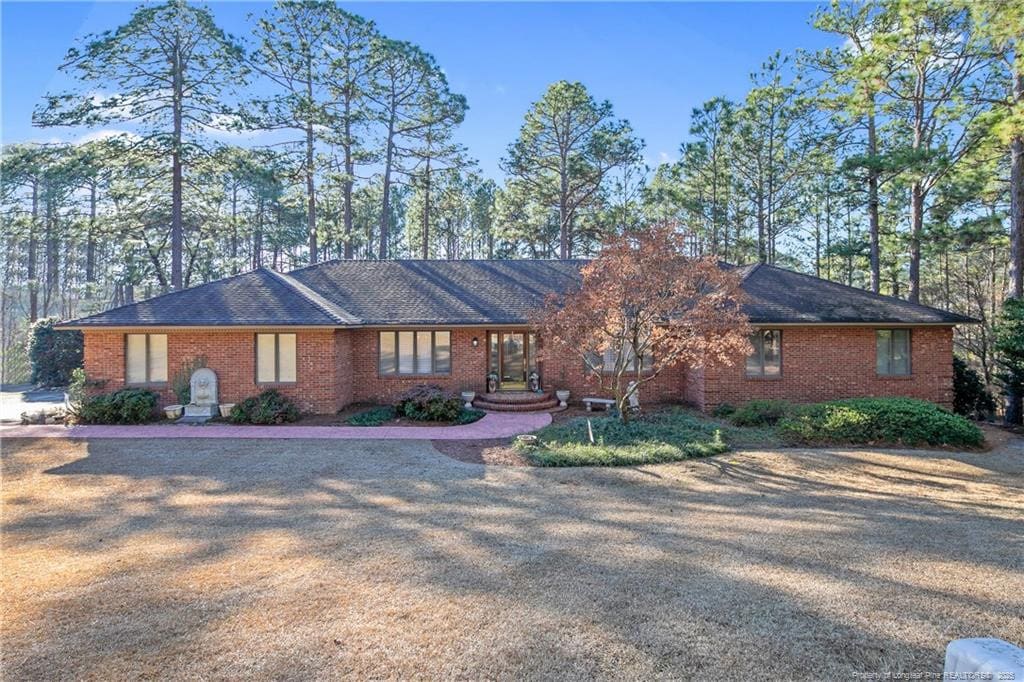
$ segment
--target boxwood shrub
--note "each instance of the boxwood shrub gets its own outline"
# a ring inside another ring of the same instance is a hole
[[[883,444],[917,446],[923,445],[976,447],[982,445],[985,437],[977,425],[930,402],[905,398],[860,398],[833,401],[791,408],[790,413],[779,420],[776,429],[777,433],[784,441],[794,444]]]
[[[102,394],[85,397],[75,409],[77,421],[87,424],[140,424],[153,420],[157,402],[157,395],[153,392],[141,389],[127,388],[110,393]]]
[[[297,421],[299,417],[299,410],[293,402],[276,390],[267,390],[256,396],[248,398],[237,404],[232,408],[229,418],[234,424],[278,424]]]
[[[390,406],[377,406],[365,410],[351,416],[346,419],[346,424],[354,426],[379,426],[395,419],[397,415],[395,409]]]
[[[749,427],[772,426],[792,411],[793,407],[791,403],[781,400],[752,400],[742,405],[731,413],[729,419],[735,426]]]

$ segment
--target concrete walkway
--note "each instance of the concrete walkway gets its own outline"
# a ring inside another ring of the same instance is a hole
[[[193,426],[169,424],[125,426],[84,425],[67,427],[62,425],[0,426],[0,438],[70,438],[79,439],[122,438],[160,439],[165,438],[315,439],[448,440],[469,440],[503,438],[535,431],[551,423],[551,416],[547,413],[489,413],[473,424],[454,426],[389,426],[367,427],[339,426],[241,426],[216,423],[202,426]]]

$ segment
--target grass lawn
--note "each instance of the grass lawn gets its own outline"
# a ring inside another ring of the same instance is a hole
[[[461,463],[418,441],[5,440],[2,453],[3,501],[0,669],[9,680],[182,678],[331,679],[856,679],[856,675],[942,671],[944,647],[952,638],[985,635],[1024,642],[1024,557],[1019,526],[1024,510],[1024,445],[1015,437],[1010,445],[994,452],[873,452],[869,450],[765,450],[634,468],[491,467]]]
[[[742,428],[680,408],[653,412],[624,425],[615,417],[602,414],[577,417],[555,423],[536,432],[537,446],[519,446],[521,452],[535,464],[542,466],[615,466],[660,463],[719,454],[738,446],[754,447],[771,446],[780,443],[770,428]]]

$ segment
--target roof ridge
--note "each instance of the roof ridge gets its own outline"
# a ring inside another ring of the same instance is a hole
[[[860,294],[890,302],[905,304],[947,315],[959,316],[965,320],[975,320],[968,315],[900,298],[896,296],[878,293],[865,289],[828,279],[767,263],[759,262],[756,267],[752,269],[745,279],[761,266],[800,276],[801,277],[841,287],[856,292]]]
[[[330,317],[334,318],[337,322],[347,324],[360,324],[361,320],[336,304],[330,301],[310,287],[300,282],[288,274],[279,272],[270,268],[263,267],[259,269],[267,272],[300,295]]]

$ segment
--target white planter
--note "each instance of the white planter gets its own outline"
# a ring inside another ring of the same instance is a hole
[[[166,418],[171,420],[180,418],[182,414],[183,410],[183,406],[178,404],[168,405],[164,407],[164,410]]]
[[[560,403],[560,407],[567,407],[567,402],[570,396],[570,390],[556,390],[555,394]]]
[[[235,405],[234,403],[219,404],[219,409],[221,417],[225,418],[229,417],[232,410]]]
[[[464,404],[465,409],[472,409],[472,402],[476,395],[474,391],[464,391],[460,394]]]

